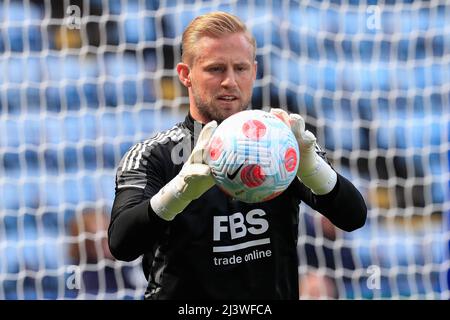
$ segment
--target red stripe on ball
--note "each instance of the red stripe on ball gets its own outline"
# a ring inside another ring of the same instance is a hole
[[[210,159],[214,161],[218,159],[221,154],[223,150],[223,141],[219,138],[221,137],[216,137],[214,138],[213,138],[210,144],[210,148],[209,153]]]
[[[297,162],[298,159],[296,150],[293,148],[288,148],[285,153],[284,159],[286,171],[291,172],[295,169]]]
[[[266,127],[261,121],[257,120],[247,120],[243,125],[242,130],[244,134],[247,138],[256,140],[264,136],[266,132]]]
[[[250,188],[254,188],[259,186],[264,182],[265,178],[266,177],[262,168],[258,165],[252,164],[253,165],[244,166],[246,167],[242,168],[240,176],[241,180],[246,186]]]

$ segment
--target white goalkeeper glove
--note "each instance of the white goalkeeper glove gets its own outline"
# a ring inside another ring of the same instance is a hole
[[[305,123],[303,118],[297,114],[289,114],[282,109],[276,108],[272,108],[269,112],[279,118],[289,126],[294,134],[298,143],[300,154],[300,159],[297,174],[298,177],[304,185],[308,187],[315,195],[323,195],[331,192],[337,182],[337,174],[325,160],[316,153],[316,138],[313,133],[305,129]]]
[[[179,173],[156,194],[149,201],[154,212],[163,219],[169,221],[174,219],[176,215],[180,213],[191,201],[198,198],[215,184],[209,166],[205,164],[203,155],[211,137],[217,126],[217,121],[212,121],[205,125],[200,133],[195,146],[191,154]]]

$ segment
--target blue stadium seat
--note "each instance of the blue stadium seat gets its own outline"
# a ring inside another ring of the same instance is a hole
[[[323,30],[324,25],[322,23],[324,19],[321,18],[324,13],[324,11],[318,8],[311,6],[308,7],[304,10],[300,11],[298,7],[295,3],[291,3],[293,4],[289,7],[288,18],[288,22],[290,26],[297,30],[301,27],[315,34],[320,31],[324,31]],[[297,39],[298,41],[302,39]]]
[[[128,121],[123,121],[120,118],[120,114],[116,113],[104,113],[98,120],[99,125],[98,127],[99,131],[98,133],[98,137],[105,138],[105,142],[101,144],[101,149],[97,155],[101,160],[103,167],[110,168],[115,168],[118,164],[119,159],[119,155],[117,151],[116,145],[114,141],[116,137],[125,135],[122,131],[123,129],[130,128],[130,124],[133,123],[133,120]],[[134,129],[133,132],[127,132],[126,136],[127,135],[134,136]]]
[[[209,1],[200,1],[205,3],[199,6],[195,6],[192,4],[197,4],[199,1],[189,0],[184,0],[181,6],[179,1],[171,0],[165,3],[165,5],[168,9],[166,13],[162,16],[162,21],[164,36],[166,38],[174,39],[181,36],[184,30],[193,19],[199,15],[218,10],[227,12],[231,12],[233,7],[227,3],[222,4],[212,3]],[[237,15],[241,17],[248,8],[244,5],[240,6],[238,4]],[[259,10],[261,6],[254,6],[255,10]],[[243,2],[240,0],[239,4]]]
[[[76,178],[66,177],[62,182],[62,192],[61,203],[77,205],[80,201],[81,197],[79,193],[80,193],[79,184],[78,186],[79,180],[80,179]]]
[[[238,1],[237,6],[227,3],[219,4],[206,2],[203,6],[176,7],[164,14],[162,18],[164,37],[172,39],[181,37],[182,33],[189,23],[198,15],[217,10],[233,13],[245,21],[248,27],[254,36],[259,48],[271,44],[281,47],[281,39],[279,31],[279,26],[280,18],[278,14],[280,7],[273,5],[272,6],[264,5],[249,6],[247,1]],[[253,19],[249,19],[251,13]]]
[[[189,23],[198,15],[197,12],[185,10],[180,12],[168,13],[164,14],[162,18],[164,37],[172,39],[179,37],[181,37],[182,33]]]
[[[367,25],[363,22],[366,22],[366,16],[362,17],[362,15],[357,12],[349,10],[344,13],[341,10],[340,14],[342,15],[340,21],[343,25],[342,29],[340,31],[346,34],[347,35],[354,35],[360,32],[367,31],[365,30],[366,26]]]
[[[337,18],[334,11],[329,11],[328,15],[331,17],[326,16],[326,12],[313,7],[309,7],[304,10],[300,11],[298,7],[293,3],[285,17],[284,16],[280,19],[286,19],[288,29],[286,34],[281,37],[287,37],[288,41],[282,45],[290,50],[290,54],[294,53],[302,57],[306,57],[310,59],[316,60],[320,58],[325,58],[322,52],[319,52],[319,46],[324,46],[325,52],[327,59],[332,59],[329,54],[330,53],[335,56],[334,49],[334,42],[330,43],[322,43],[317,37],[317,32],[326,31],[328,27],[337,24],[336,20]],[[338,30],[335,28],[330,28],[333,30]]]
[[[2,32],[3,36],[0,37],[0,53],[8,48],[14,52],[21,52],[25,50],[36,51],[40,51],[43,49],[42,42],[42,36],[40,30],[40,26],[44,17],[43,8],[31,2],[25,4],[20,1],[11,1],[7,4],[2,3],[0,6],[0,21],[4,22],[8,22],[9,26]],[[28,22],[27,27],[19,23],[24,21]]]
[[[6,210],[10,210],[15,213],[21,207],[20,201],[18,197],[19,193],[19,186],[15,179],[12,179],[10,172],[8,176],[10,182],[4,182],[0,184],[0,197],[3,201],[0,201],[0,210],[6,212]],[[4,219],[5,224],[8,222]]]
[[[8,82],[12,84],[19,84],[24,82],[39,83],[41,79],[41,69],[40,62],[39,58],[29,56],[23,57],[24,56],[16,57],[18,56],[8,57],[7,60],[2,59],[6,72],[6,77],[3,82]]]
[[[53,144],[57,146],[63,139],[62,134],[61,134],[65,126],[61,123],[61,118],[57,115],[55,116],[51,115],[47,115],[46,119],[45,120],[45,131],[46,143],[50,144],[54,145]]]
[[[80,199],[78,200],[85,202],[95,202],[101,199],[99,189],[99,182],[97,178],[97,176],[93,176],[89,173],[86,172],[85,174],[81,175],[80,180],[79,178],[77,182],[78,184],[78,188],[81,192],[80,193]]]
[[[43,206],[48,207],[57,208],[62,202],[62,196],[61,192],[62,192],[59,181],[58,181],[55,176],[55,180],[48,176],[45,180],[40,183],[39,188],[41,194],[42,204]],[[42,218],[48,222],[49,222],[49,225],[53,225],[57,224],[57,217],[49,212],[44,214]]]
[[[113,200],[114,202],[115,190],[115,167],[114,170],[107,171],[99,177],[99,181],[97,182],[99,187],[99,197],[112,206]]]
[[[20,266],[19,264],[17,251],[10,240],[11,239],[8,239],[8,243],[5,245],[0,247],[0,254],[3,258],[1,263],[0,264],[0,273],[3,275],[8,274],[17,273],[22,270],[20,270]],[[8,286],[6,284],[5,289],[8,289]],[[16,288],[14,286],[14,292]]]
[[[29,170],[30,168],[37,167],[39,161],[38,148],[43,141],[45,127],[43,122],[38,117],[28,114],[22,117],[19,117],[6,121],[4,126],[5,134],[0,141],[0,144],[10,148],[3,154],[3,164],[7,170],[13,170],[17,169],[22,170]],[[21,167],[24,165],[26,166],[25,168]]]
[[[280,7],[271,7],[267,5],[253,6],[249,6],[248,4],[240,3],[236,9],[235,14],[244,21],[252,34],[255,38],[258,49],[267,46],[275,46],[282,49],[282,36],[280,33],[280,26],[283,17],[281,16]],[[230,7],[229,9],[224,11],[230,11]]]
[[[58,112],[62,110],[79,110],[83,102],[88,106],[98,107],[98,99],[96,89],[96,85],[99,73],[97,61],[93,58],[89,57],[82,60],[77,56],[71,55],[62,56],[56,55],[49,55],[41,62],[43,65],[43,71],[46,75],[43,79],[47,85],[45,90],[46,100],[46,105],[48,110]],[[82,87],[77,83],[80,79],[84,81]]]
[[[25,145],[38,146],[43,142],[44,135],[45,125],[41,119],[35,115],[31,114],[27,114],[23,120],[19,120],[19,125],[23,131],[23,135],[21,137],[21,146]]]
[[[286,57],[275,54],[271,54],[270,61],[271,75],[274,76],[277,81],[286,81],[286,84],[292,87],[302,86],[307,89],[323,89],[331,91],[335,91],[337,87],[338,76],[336,72],[336,65],[332,63],[322,64],[316,61],[311,61],[304,63],[299,62],[295,57]]]
[[[124,17],[123,26],[125,33],[125,42],[130,43],[141,43],[144,41],[155,41],[157,38],[156,31],[155,18],[149,15],[143,16],[139,16],[139,6],[132,2],[127,6],[127,10]],[[122,15],[124,14],[122,11]]]
[[[41,67],[38,58],[32,57],[31,56],[25,57],[11,56],[13,57],[8,57],[0,58],[0,66],[4,71],[0,76],[0,84],[7,85],[5,89],[6,101],[6,105],[2,108],[10,113],[19,113],[28,110],[36,109],[40,104],[39,87],[41,79]]]
[[[143,138],[148,138],[156,132],[172,128],[175,124],[179,122],[184,121],[186,115],[178,110],[162,109],[157,110],[153,109],[140,109],[137,115],[137,121],[136,128]]]
[[[108,138],[112,138],[117,137],[117,136],[120,131],[121,126],[122,124],[117,120],[119,113],[109,112],[101,114],[99,119],[98,120],[98,124],[99,124],[98,128],[99,130],[98,135],[99,137]]]
[[[423,59],[427,56],[425,51],[427,47],[425,37],[418,36],[414,44],[407,40],[411,37],[411,33],[418,30],[425,31],[432,29],[441,29],[445,27],[446,19],[445,6],[440,7],[433,11],[433,19],[430,19],[430,9],[426,8],[419,11],[418,17],[411,11],[406,10],[398,12],[386,11],[380,13],[381,25],[382,30],[369,30],[366,25],[367,19],[367,13],[363,11],[358,12],[349,10],[348,12],[338,12],[331,7],[327,10],[311,7],[301,11],[294,5],[288,8],[288,12],[285,18],[288,22],[289,49],[294,53],[314,59],[327,57],[328,61],[337,58],[352,61],[353,54],[357,54],[364,62],[373,59],[373,48],[375,44],[375,39],[371,39],[366,36],[382,32],[388,34],[396,33],[405,36],[397,43],[397,59],[405,61],[409,59]],[[323,50],[320,55],[317,49],[318,44],[317,31],[333,33],[338,32],[345,35],[352,36],[356,34],[364,34],[366,40],[360,42],[360,46],[356,51],[344,41],[336,42],[329,35],[321,45]],[[380,47],[381,51],[377,58],[381,60],[392,58],[390,43],[383,40]],[[433,47],[434,51],[442,56],[445,39],[438,35],[434,38]],[[336,57],[334,51],[338,46],[343,46],[344,57]],[[301,47],[306,41],[308,45]],[[413,52],[415,56],[408,56]]]
[[[324,145],[326,149],[331,150],[343,149],[349,151],[362,149],[363,150],[367,150],[369,146],[368,138],[363,129],[358,122],[358,115],[353,114],[350,105],[343,100],[332,102],[334,100],[329,100],[329,107],[326,107],[326,104],[322,102],[323,113],[320,117],[326,120],[324,130],[325,135],[324,140]],[[320,100],[323,102],[324,99]]]
[[[404,156],[404,160],[408,167],[414,170],[411,174],[428,177],[432,179],[431,186],[429,186],[433,203],[443,203],[445,200],[445,181],[441,181],[444,174],[446,165],[443,161],[443,156],[435,152],[424,152],[424,148],[438,147],[444,143],[442,133],[445,129],[445,126],[449,126],[446,119],[442,117],[442,113],[430,113],[430,111],[424,113],[418,112],[414,114],[410,114],[399,112],[395,113],[391,112],[380,113],[377,122],[379,126],[376,131],[376,143],[378,148],[388,150],[393,148],[397,149],[406,150],[412,154],[408,156]]]
[[[419,113],[409,115],[405,113],[398,112],[394,115],[392,111],[391,112],[379,113],[377,121],[379,125],[376,132],[377,142],[377,146],[382,149],[397,148],[401,149],[412,148],[418,149],[428,146],[437,146],[443,143],[441,133],[445,125],[445,121],[440,114],[433,114]],[[431,123],[426,122],[431,120]]]
[[[72,143],[76,143],[84,139],[94,141],[97,137],[97,132],[95,128],[96,122],[95,117],[86,115],[87,116],[82,117],[78,115],[72,116],[67,116],[62,119],[64,126],[61,130],[61,143],[67,142]]]
[[[116,169],[118,165],[120,160],[119,158],[119,154],[117,148],[116,143],[110,142],[103,142],[101,146],[101,154],[100,154],[102,166],[104,168]]]
[[[137,118],[139,119],[137,123],[136,128],[138,128],[138,131],[147,134],[151,134],[156,131],[155,124],[156,112],[158,111],[151,109],[143,109],[138,112],[138,114]],[[149,120],[152,119],[152,121]]]
[[[12,118],[2,121],[2,125],[0,127],[0,147],[4,148],[6,147],[13,148],[17,148],[20,146],[21,142],[21,137],[19,133],[21,129],[21,127],[16,119],[10,119]]]
[[[117,24],[116,28],[108,30],[111,43],[122,43],[141,44],[145,41],[153,41],[157,40],[155,18],[152,11],[157,4],[142,3],[136,0],[131,1],[124,2],[116,1],[109,1],[108,8],[109,6],[109,14],[114,15],[120,15],[120,20],[117,20]]]
[[[150,11],[159,9],[160,4],[160,0],[143,0],[145,1],[137,0],[128,0],[125,2],[114,0],[106,0],[109,10],[108,14],[115,15],[119,15],[126,11],[137,12],[136,10],[140,11],[146,10]],[[179,5],[179,0],[164,0],[164,6],[166,7]],[[97,6],[102,6],[102,4],[106,2],[103,0],[95,0],[95,2],[98,2]],[[138,8],[140,3],[144,4]]]
[[[107,106],[117,106],[121,104],[130,105],[134,105],[139,102],[138,97],[144,95],[142,83],[138,78],[140,71],[136,56],[129,54],[106,54],[104,57],[105,68],[107,79],[105,82],[103,90],[104,90],[105,101]]]
[[[57,271],[63,261],[63,249],[55,239],[58,235],[53,231],[48,232],[41,229],[39,230],[34,227],[25,226],[20,234],[21,238],[17,237],[17,230],[10,230],[6,236],[5,246],[0,247],[0,255],[4,258],[0,264],[0,273],[5,275],[14,273],[31,271],[24,278],[20,284],[16,281],[6,281],[2,282],[2,290],[6,299],[15,299],[19,298],[17,291],[17,285],[24,289],[22,298],[27,299],[37,299],[36,283],[41,281],[33,274],[38,271],[47,270]],[[48,298],[52,298],[48,295],[56,289],[54,287],[51,291],[49,287],[56,285],[51,283],[46,279],[42,279],[41,288],[44,292],[40,291]]]
[[[32,172],[42,166],[51,173],[61,172],[61,170],[68,173],[83,169],[93,170],[102,164],[108,168],[116,167],[122,154],[123,148],[128,147],[139,139],[147,138],[156,131],[170,128],[177,122],[183,121],[185,115],[178,112],[172,112],[165,110],[142,109],[137,112],[133,111],[114,112],[97,114],[84,113],[64,116],[48,114],[45,119],[32,114],[10,119],[0,129],[0,146],[9,148],[2,156],[2,164],[6,170],[19,170]],[[129,139],[120,144],[120,149],[114,142],[117,136]],[[104,143],[99,145],[99,138],[105,138]],[[40,147],[44,142],[46,146],[45,150]],[[25,149],[18,149],[21,145]],[[79,141],[84,141],[80,146]]]
[[[130,111],[124,111],[119,114],[117,114],[118,119],[117,117],[118,122],[115,129],[116,129],[116,134],[122,136],[120,137],[130,136],[134,136],[137,132],[138,130],[136,126],[136,122],[139,121],[139,114],[132,110],[128,110]]]

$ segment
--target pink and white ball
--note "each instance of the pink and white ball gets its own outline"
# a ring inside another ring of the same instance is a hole
[[[259,110],[248,110],[237,113],[223,121],[214,132],[207,150],[206,159],[217,185],[227,194],[243,202],[252,203],[267,201],[276,197],[284,191],[295,178],[299,163],[299,151],[297,142],[289,127],[281,120],[272,114]]]

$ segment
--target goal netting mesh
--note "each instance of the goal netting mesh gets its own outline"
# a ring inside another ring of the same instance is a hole
[[[218,10],[234,13],[247,23],[257,40],[258,73],[252,104],[253,108],[281,107],[304,116],[308,129],[315,133],[334,167],[358,187],[369,206],[368,221],[362,229],[349,233],[337,229],[306,205],[301,208],[298,245],[301,298],[370,299],[449,299],[450,123],[450,6],[447,1],[342,0],[310,1],[269,0],[226,1],[174,0],[8,1],[0,2],[0,299],[142,299],[146,283],[138,260],[128,263],[114,261],[105,242],[114,189],[115,171],[121,158],[131,145],[183,119],[187,111],[188,96],[176,77],[175,66],[180,59],[181,33],[190,20],[198,14]]]

